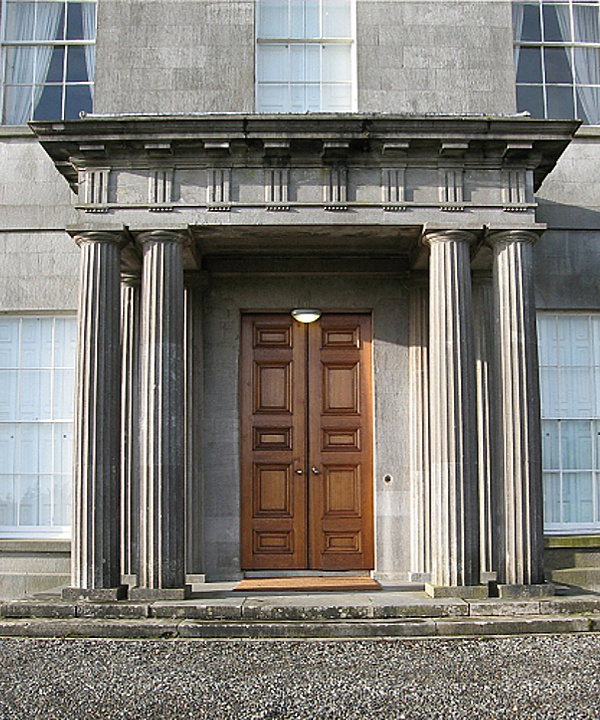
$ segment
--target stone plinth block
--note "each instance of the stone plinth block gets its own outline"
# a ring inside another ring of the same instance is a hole
[[[191,585],[185,585],[178,588],[132,588],[129,592],[129,599],[137,601],[145,601],[149,602],[165,600],[184,600],[191,596],[192,589]]]
[[[90,602],[108,602],[126,599],[127,595],[127,587],[123,585],[112,588],[108,588],[86,589],[69,587],[62,590],[62,599],[73,602],[85,601]]]
[[[555,595],[555,586],[551,582],[531,585],[498,585],[498,594],[500,598],[507,599],[539,598],[544,597],[549,597]]]
[[[441,586],[430,583],[425,583],[425,590],[426,594],[435,599],[444,598],[475,599],[485,599],[489,597],[489,591],[487,585],[451,586]]]

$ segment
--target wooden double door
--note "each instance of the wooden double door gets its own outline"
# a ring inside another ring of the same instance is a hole
[[[308,325],[301,324],[286,314],[245,314],[242,321],[241,364],[241,501],[242,569],[296,570],[301,569],[348,570],[373,568],[372,382],[371,371],[371,317],[367,314],[335,314],[331,313]]]

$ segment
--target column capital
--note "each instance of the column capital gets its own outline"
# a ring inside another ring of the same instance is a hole
[[[460,243],[473,244],[477,239],[475,233],[467,230],[455,229],[450,229],[446,230],[437,230],[425,231],[421,237],[421,242],[425,245],[429,245],[430,246],[435,243],[453,242]]]
[[[183,246],[190,244],[190,238],[187,232],[183,230],[177,230],[161,229],[159,230],[155,230],[145,231],[137,234],[137,239],[141,244],[152,243],[177,243]]]
[[[521,229],[515,229],[511,230],[490,231],[486,236],[485,242],[492,248],[504,246],[516,243],[523,243],[533,245],[539,240],[540,234],[531,230]]]
[[[121,247],[126,244],[127,240],[123,231],[95,230],[85,230],[81,231],[75,231],[71,233],[72,236],[77,245],[81,247],[85,244],[90,243],[114,243]]]

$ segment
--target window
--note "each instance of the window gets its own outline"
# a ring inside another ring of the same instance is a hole
[[[542,444],[545,525],[548,532],[562,532],[599,531],[600,524],[600,314],[561,314],[541,313],[538,319],[542,412]]]
[[[0,316],[0,537],[44,536],[49,537],[68,537],[71,523],[71,502],[74,387],[74,364],[76,340],[76,321],[74,317],[30,317]]]
[[[256,69],[257,86],[256,105],[258,112],[351,112],[355,106],[353,75],[354,29],[354,11],[353,0],[257,0],[257,36]]]
[[[519,111],[528,111],[535,117],[558,118],[581,118],[585,124],[600,124],[600,9],[598,0],[530,0],[513,3],[513,22],[515,42],[515,58],[517,89],[517,105]]]
[[[77,119],[81,111],[91,112],[92,108],[96,23],[96,0],[73,2],[67,0],[2,0],[2,124],[21,125],[30,120]]]

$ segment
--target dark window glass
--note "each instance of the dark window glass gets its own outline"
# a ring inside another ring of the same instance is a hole
[[[526,48],[522,47],[517,50],[517,82],[522,83],[542,83],[541,51],[540,48]]]
[[[66,86],[65,119],[78,119],[81,111],[84,111],[88,113],[92,113],[92,98],[90,86],[86,85],[80,86]]]
[[[547,83],[572,83],[573,79],[569,60],[570,52],[570,48],[556,47],[546,48],[544,50],[545,72]]]
[[[542,7],[544,31],[544,40],[547,42],[567,42],[572,39],[569,6],[568,4],[550,4],[544,3]]]
[[[87,70],[85,56],[85,48],[82,46],[69,46],[67,50],[67,71],[66,78],[67,82],[85,82],[89,80]]]
[[[52,120],[61,118],[62,104],[62,86],[44,86],[40,98],[34,111],[33,120]]]
[[[513,7],[513,22],[515,34],[516,41],[541,41],[540,11],[538,3],[515,3]]]
[[[50,62],[48,68],[48,73],[45,79],[47,83],[62,82],[63,78],[64,47],[55,47],[50,50],[46,47],[38,48],[38,63],[48,63],[48,53],[51,53]]]
[[[533,117],[541,118],[544,117],[544,111],[543,92],[541,86],[517,86],[517,108],[519,112],[529,111]]]
[[[547,86],[546,90],[548,109],[548,117],[560,119],[570,118],[574,118],[573,91],[572,87],[565,87]]]
[[[67,8],[67,27],[66,38],[69,40],[80,39],[84,39],[83,31],[82,14],[81,3],[68,3]]]

